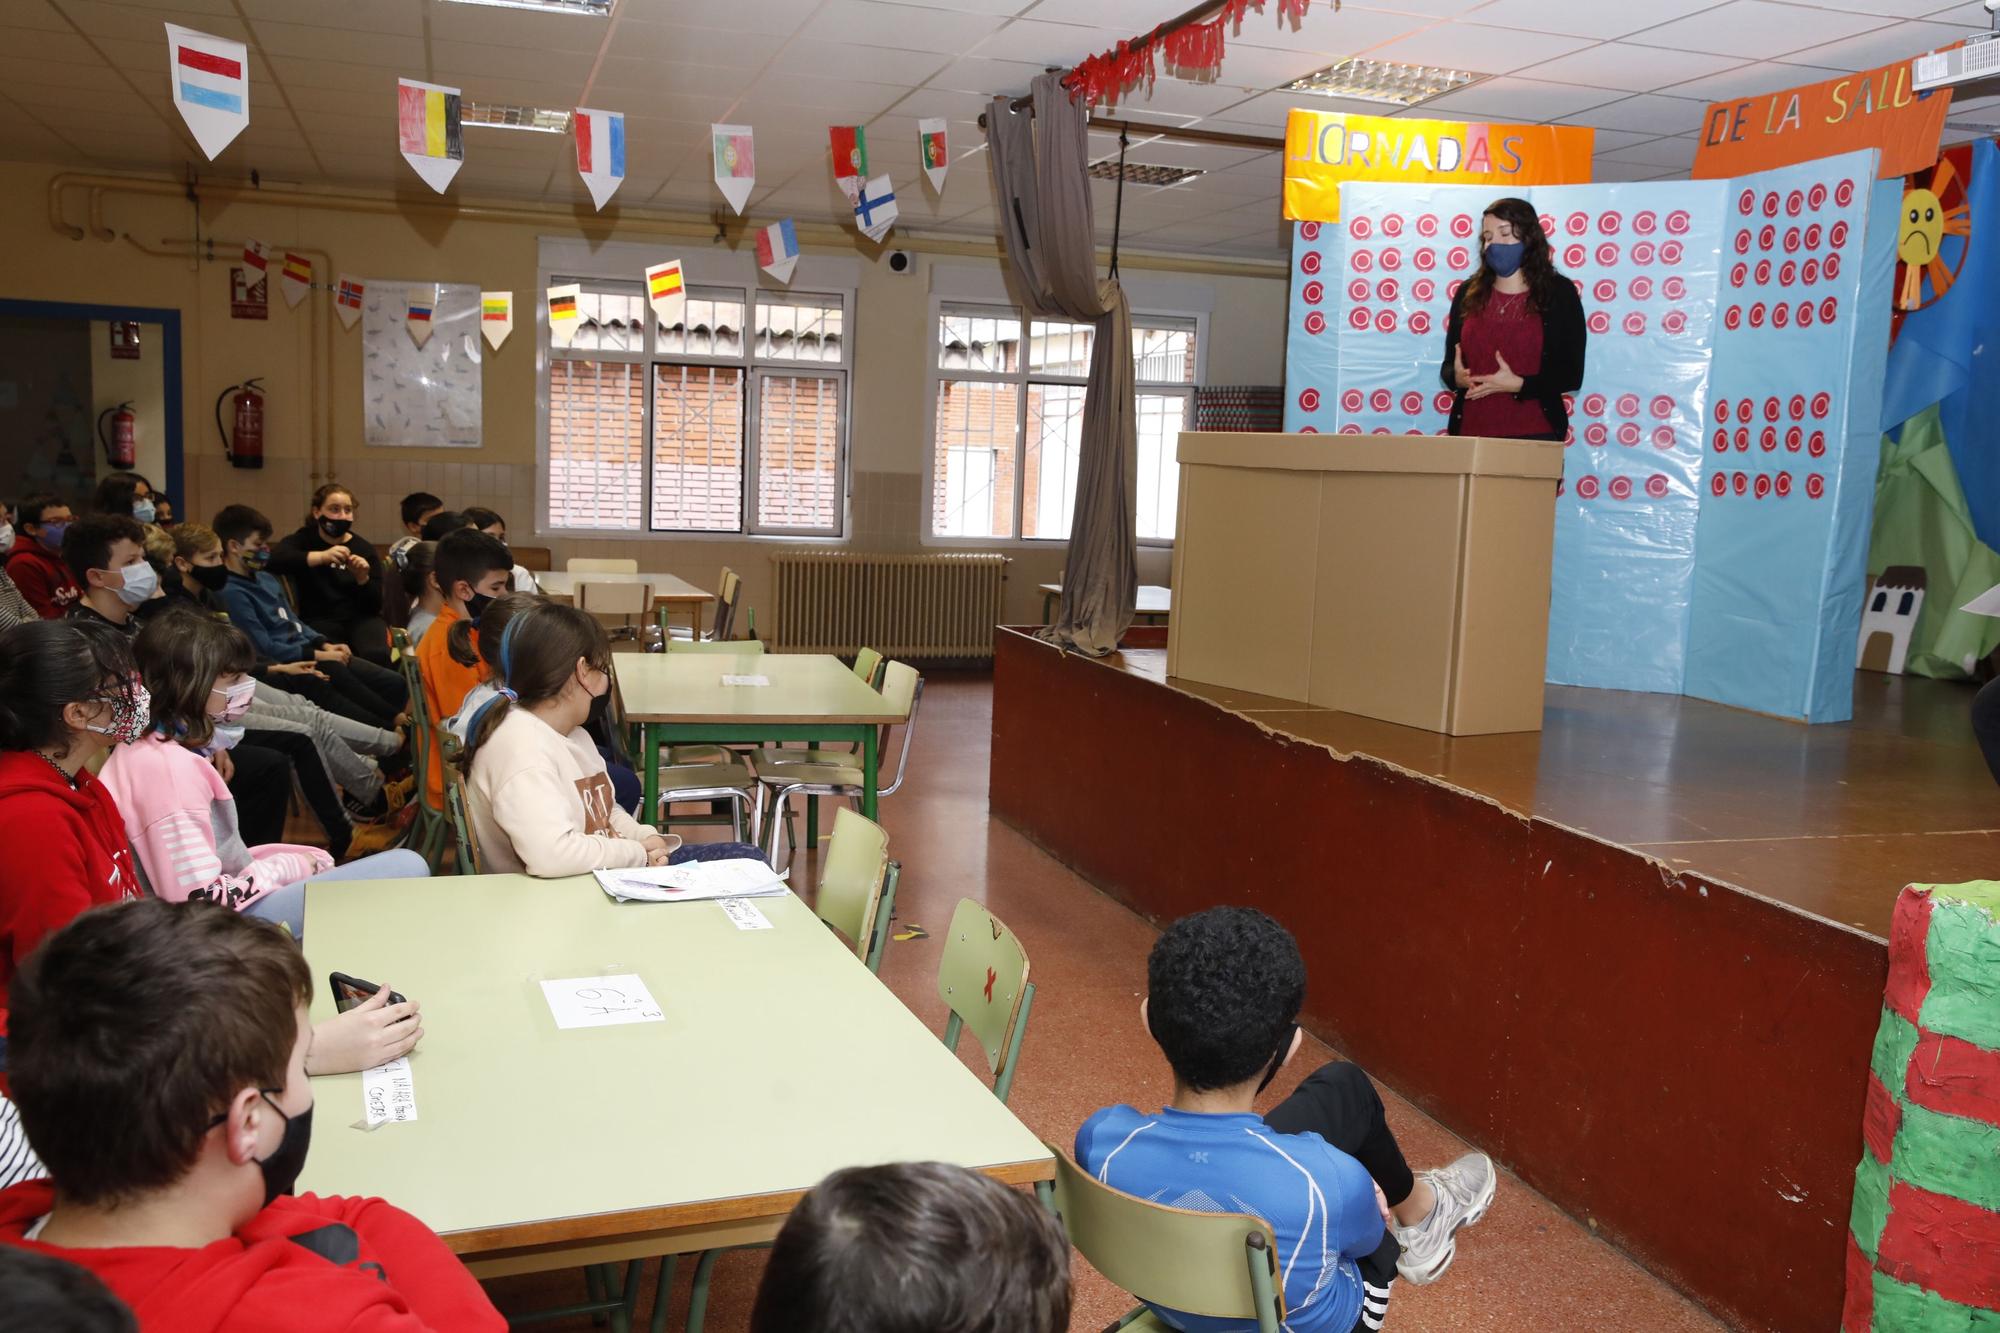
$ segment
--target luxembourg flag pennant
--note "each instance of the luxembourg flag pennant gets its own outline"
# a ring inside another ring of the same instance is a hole
[[[798,259],[798,247],[793,219],[788,218],[761,229],[757,236],[757,254],[760,267],[781,283],[789,283]]]
[[[948,166],[947,123],[944,118],[925,118],[918,121],[921,160],[925,174],[933,189],[941,193],[944,187]]]
[[[894,225],[898,216],[898,207],[889,176],[884,174],[868,181],[860,191],[854,211],[857,228],[871,240],[879,244]]]
[[[868,161],[864,126],[834,126],[829,128],[832,164],[836,183],[851,204],[858,202],[862,183],[867,174]]]
[[[462,165],[463,153],[460,90],[401,78],[398,90],[398,117],[399,147],[407,162],[434,191],[444,193]]]
[[[211,161],[248,125],[246,45],[166,23],[173,100],[196,143]]]
[[[360,279],[344,273],[338,276],[335,298],[335,310],[345,329],[351,330],[362,312],[366,284]]]
[[[294,309],[310,290],[313,278],[313,266],[311,260],[289,251],[285,253],[280,286],[288,307]]]
[[[715,183],[738,215],[742,214],[755,179],[753,130],[751,126],[712,124],[714,175]]]
[[[572,119],[576,148],[577,168],[592,197],[595,208],[601,210],[623,181],[626,170],[625,116],[621,113],[583,108],[576,108]]]
[[[682,321],[686,299],[684,277],[681,260],[676,259],[649,267],[646,271],[647,291],[652,308],[662,324],[670,327]]]
[[[418,347],[424,346],[432,332],[433,318],[438,291],[434,284],[408,288],[407,296],[406,326],[413,341]]]
[[[490,349],[497,350],[507,338],[513,327],[512,291],[482,291],[481,296],[481,331]]]
[[[579,324],[580,284],[564,284],[547,287],[546,298],[551,342],[554,347],[566,348],[571,345]]]

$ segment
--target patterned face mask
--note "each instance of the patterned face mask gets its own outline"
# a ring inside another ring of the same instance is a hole
[[[131,744],[144,735],[150,716],[150,695],[143,683],[135,679],[130,684],[130,697],[117,696],[95,700],[110,705],[113,711],[109,725],[86,724],[86,730],[111,737],[116,744]]]

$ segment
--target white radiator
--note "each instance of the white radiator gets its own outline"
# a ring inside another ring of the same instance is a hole
[[[902,555],[802,550],[776,553],[772,558],[776,613],[769,637],[774,650],[851,655],[867,646],[895,659],[991,659],[995,626],[1001,623],[1006,556],[996,552],[979,552]]]

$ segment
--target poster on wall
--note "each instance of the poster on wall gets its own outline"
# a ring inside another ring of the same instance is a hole
[[[1753,97],[1710,104],[1690,174],[1696,179],[1724,178],[1817,160],[1848,152],[1875,149],[1882,154],[1878,171],[1882,178],[1901,177],[1930,168],[1937,159],[1941,135],[1951,102],[1950,87],[1921,93],[1913,91],[1911,61],[1905,60],[1882,67]]]
[[[482,443],[481,292],[477,285],[416,283],[408,280],[370,279],[363,284],[363,370],[362,381],[364,442],[372,446],[477,447]],[[426,323],[431,331],[420,346],[408,331],[414,292],[436,293]]]

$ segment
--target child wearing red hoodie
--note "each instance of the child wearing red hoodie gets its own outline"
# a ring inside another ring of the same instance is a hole
[[[14,980],[10,1062],[14,1094],[25,1129],[53,1177],[0,1190],[0,1242],[50,1255],[92,1271],[151,1333],[248,1333],[252,1330],[482,1333],[507,1326],[461,1263],[422,1222],[380,1200],[291,1195],[309,1148],[314,1106],[308,1077],[310,975],[300,950],[278,928],[210,903],[145,900],[90,911],[51,937]]]

